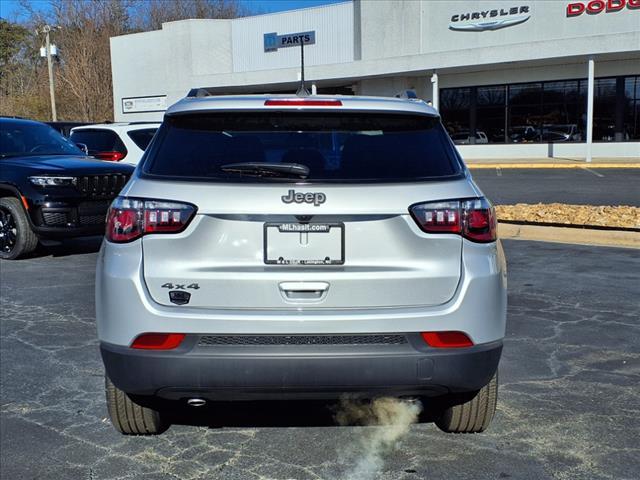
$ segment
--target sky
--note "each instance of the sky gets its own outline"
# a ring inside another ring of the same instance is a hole
[[[251,10],[257,13],[268,13],[317,6],[335,3],[339,3],[346,0],[238,0],[244,5]],[[19,0],[0,0],[0,16],[9,20],[21,20],[21,9],[19,4]],[[36,8],[45,10],[48,9],[48,0],[30,0],[30,3]]]

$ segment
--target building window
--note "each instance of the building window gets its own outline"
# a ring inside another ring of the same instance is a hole
[[[622,140],[640,140],[640,76],[625,78],[624,93],[624,112],[622,134]]]
[[[586,81],[571,80],[558,82],[547,82],[543,84],[543,95],[541,136],[540,140],[544,142],[571,141],[582,141],[585,136],[586,126]]]
[[[462,142],[468,136],[470,129],[471,93],[471,88],[457,88],[442,90],[440,94],[440,99],[441,111],[447,111],[447,116],[443,118],[444,124],[453,140]]]
[[[508,108],[509,115],[508,128],[508,141],[512,143],[527,143],[539,140],[542,124],[542,83],[528,83],[530,84],[509,85]]]
[[[607,78],[605,79],[596,79],[595,83],[594,100],[593,135],[593,141],[604,141],[606,142],[615,140],[616,124],[616,108],[617,104],[616,85],[616,78]]]
[[[475,143],[500,143],[505,141],[505,136],[507,112],[505,103],[506,95],[506,86],[493,86],[489,87],[478,87],[477,92],[477,106],[476,129],[482,141]]]
[[[440,93],[440,109],[444,123],[456,144],[558,142],[583,142],[586,137],[586,127],[587,79],[524,83],[520,84],[442,89]],[[594,103],[593,142],[599,142],[639,140],[640,136],[640,76],[600,78],[595,80]]]

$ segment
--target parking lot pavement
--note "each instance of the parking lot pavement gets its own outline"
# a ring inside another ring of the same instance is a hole
[[[638,185],[640,185],[640,169],[591,169],[587,167],[566,169],[484,169],[472,170],[472,176],[484,193],[496,204],[535,203],[558,203],[603,205],[619,205],[640,206],[640,195]]]
[[[377,427],[335,427],[327,404],[320,402],[253,403],[215,406],[206,411],[201,426],[175,425],[162,436],[149,438],[119,436],[106,419],[102,371],[95,336],[93,293],[95,253],[49,256],[0,264],[1,320],[1,475],[3,479],[326,479],[372,478],[379,479],[626,479],[637,478],[640,467],[640,450],[636,436],[640,428],[640,256],[638,250],[603,248],[519,241],[505,243],[509,266],[509,324],[500,371],[501,387],[497,416],[488,433],[469,436],[443,434],[430,423],[413,425],[394,451],[385,453],[380,471],[368,477],[349,477],[350,467],[363,456],[363,443]],[[186,417],[185,423],[197,423],[194,417]]]

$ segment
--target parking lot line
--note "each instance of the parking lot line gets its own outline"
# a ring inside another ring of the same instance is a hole
[[[586,167],[582,167],[583,169],[589,172],[598,177],[603,177],[606,175],[597,172]]]

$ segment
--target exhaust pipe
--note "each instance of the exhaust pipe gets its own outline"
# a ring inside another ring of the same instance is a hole
[[[187,404],[192,407],[200,407],[206,405],[206,400],[201,398],[192,398],[187,400]]]

